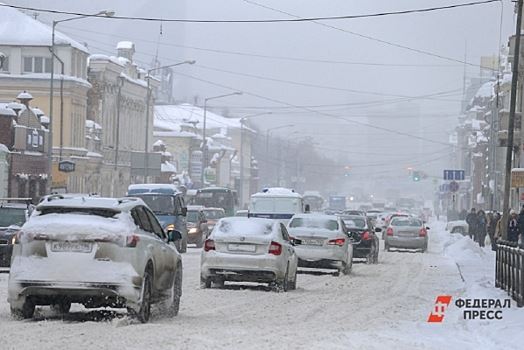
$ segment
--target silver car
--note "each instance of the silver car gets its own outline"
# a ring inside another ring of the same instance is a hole
[[[268,283],[276,291],[284,291],[296,289],[297,275],[297,264],[298,260],[294,247],[294,243],[290,238],[284,224],[268,219],[236,217],[227,217],[219,220],[211,234],[205,242],[201,255],[201,288],[210,288],[213,282],[223,286],[225,281]]]
[[[342,273],[346,275],[350,273],[352,268],[353,250],[353,246],[344,223],[340,217],[331,215],[309,214],[296,214],[291,220],[288,225],[288,229],[291,236],[299,242],[296,249],[299,260],[299,267],[327,269],[337,269],[336,275]]]
[[[48,197],[38,205],[16,236],[8,285],[8,298],[13,316],[20,318],[32,318],[36,305],[50,305],[62,313],[68,312],[72,303],[81,303],[87,308],[112,307],[127,308],[129,313],[145,323],[149,320],[152,303],[163,302],[168,313],[174,316],[178,313],[182,286],[182,260],[172,241],[181,239],[181,234],[177,232],[165,233],[155,216],[142,200],[137,198],[121,198],[65,197],[60,194]]]
[[[393,248],[416,249],[425,252],[428,246],[428,233],[429,227],[426,227],[423,221],[417,218],[407,217],[396,217],[391,220],[389,225],[385,231],[385,250],[389,251]]]

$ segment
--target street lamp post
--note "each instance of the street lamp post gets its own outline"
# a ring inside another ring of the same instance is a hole
[[[104,10],[92,15],[87,15],[77,16],[60,20],[54,20],[52,23],[52,32],[51,49],[50,47],[51,55],[51,61],[50,84],[50,95],[49,110],[48,117],[49,115],[48,135],[49,139],[48,152],[48,165],[49,169],[48,190],[47,192],[50,193],[51,186],[52,182],[52,159],[53,137],[53,130],[52,132],[53,124],[53,109],[54,87],[54,70],[55,48],[55,37],[56,27],[59,23],[71,21],[85,18],[94,17],[111,17],[115,15],[113,11]]]
[[[201,187],[204,187],[204,178],[205,163],[207,156],[206,130],[207,122],[207,102],[211,100],[227,97],[235,95],[242,95],[242,92],[236,91],[237,92],[210,97],[204,99],[204,109],[203,124],[203,128],[202,135],[203,133],[202,148],[202,160],[201,183]]]
[[[177,66],[185,64],[193,65],[197,61],[193,60],[187,60],[185,61],[150,69],[147,72],[147,77],[146,75],[147,83],[146,111],[145,137],[145,143],[144,152],[145,150],[144,159],[144,183],[147,183],[147,179],[149,174],[149,154],[148,150],[149,138],[149,129],[150,107],[150,103],[152,92],[151,93],[150,81],[151,79],[150,74],[155,71],[163,69]]]

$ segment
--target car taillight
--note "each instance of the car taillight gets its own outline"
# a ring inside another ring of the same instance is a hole
[[[389,236],[393,236],[393,230],[390,226],[388,229],[387,227],[386,234]]]
[[[362,240],[370,240],[371,238],[371,237],[368,231],[364,231],[366,232],[363,232],[362,236]]]
[[[136,247],[139,241],[139,237],[137,234],[133,234],[126,237],[126,247]]]
[[[425,228],[421,228],[419,232],[419,236],[421,237],[425,237],[427,234],[427,230]]]
[[[269,254],[270,254],[277,255],[275,256],[281,255],[282,251],[282,245],[276,242],[271,241],[269,248]]]
[[[207,239],[205,242],[204,247],[204,251],[209,252],[207,251],[214,250],[215,250],[215,244],[214,240],[210,239]]]
[[[343,246],[345,243],[345,239],[343,238],[336,238],[338,239],[333,239],[328,241],[328,244],[331,245]]]

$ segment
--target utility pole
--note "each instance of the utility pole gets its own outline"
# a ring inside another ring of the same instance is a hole
[[[518,0],[517,5],[517,18],[515,40],[514,54],[512,68],[512,79],[510,103],[510,109],[508,125],[508,133],[505,170],[504,197],[502,223],[502,238],[507,240],[507,231],[511,189],[511,175],[513,154],[514,132],[517,92],[519,66],[520,48],[521,30],[522,20],[523,0]]]

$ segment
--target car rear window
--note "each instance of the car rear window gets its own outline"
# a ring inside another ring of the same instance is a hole
[[[273,223],[268,222],[264,221],[260,221],[256,219],[247,219],[245,220],[221,220],[217,226],[214,232],[215,235],[233,235],[237,234],[246,235],[271,235],[273,228]]]
[[[391,225],[394,226],[405,226],[418,227],[422,226],[422,222],[420,220],[414,219],[400,218],[396,218],[392,220]]]
[[[300,228],[298,227],[309,228],[326,229],[328,230],[335,231],[339,229],[338,221],[333,219],[313,218],[308,218],[300,217],[298,218],[293,218],[289,225],[290,228]]]
[[[363,218],[344,218],[343,220],[345,224],[348,228],[364,228],[366,225],[366,220]]]
[[[103,217],[108,218],[114,218],[121,211],[104,208],[88,208],[66,207],[55,207],[47,206],[42,208],[38,208],[39,215],[56,214],[70,214],[72,213],[77,214],[94,215]]]

